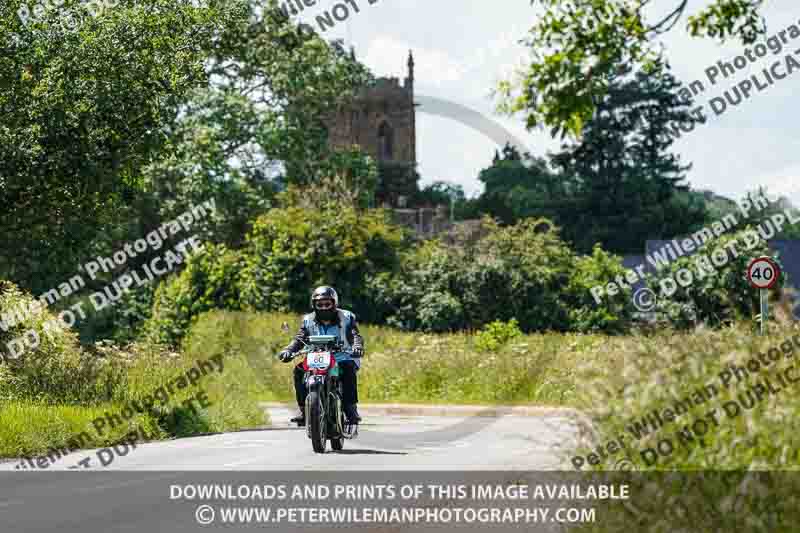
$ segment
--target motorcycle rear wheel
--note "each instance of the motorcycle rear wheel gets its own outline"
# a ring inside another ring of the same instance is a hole
[[[316,453],[325,453],[327,441],[325,434],[325,425],[324,412],[322,408],[321,398],[318,391],[312,391],[308,393],[307,403],[308,407],[307,420],[313,448]]]

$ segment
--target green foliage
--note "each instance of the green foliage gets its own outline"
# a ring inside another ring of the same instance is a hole
[[[234,310],[243,308],[240,296],[240,279],[245,265],[240,253],[228,249],[223,245],[208,245],[187,260],[185,268],[179,275],[173,276],[158,286],[154,298],[152,313],[144,326],[145,333],[150,340],[176,346],[197,316],[208,310],[220,308]]]
[[[557,230],[546,220],[525,219],[513,226],[502,227],[486,219],[487,234],[473,246],[453,247],[434,241],[429,241],[403,255],[400,268],[395,274],[384,273],[368,279],[367,287],[373,297],[372,305],[386,323],[409,330],[444,331],[459,329],[477,329],[496,320],[505,321],[516,319],[522,331],[561,330],[600,330],[623,331],[631,315],[624,292],[599,306],[591,298],[589,288],[599,283],[607,283],[605,276],[622,272],[620,261],[599,251],[591,258],[579,260],[559,238]]]
[[[468,199],[461,185],[439,180],[422,188],[412,197],[409,205],[416,206],[434,206],[443,205],[448,207],[448,212],[452,211],[454,220],[461,220],[478,217],[478,209],[477,202],[473,199]]]
[[[625,277],[625,269],[622,265],[621,258],[611,255],[596,244],[591,255],[578,257],[570,281],[563,294],[569,304],[569,320],[576,331],[599,331],[621,333],[628,329],[633,312],[631,294],[631,290],[622,287],[617,295],[606,295],[601,305],[595,302],[590,291],[594,286],[603,286],[618,276]]]
[[[608,93],[610,76],[623,64],[646,72],[653,68],[660,54],[660,37],[674,27],[683,15],[688,3],[682,0],[673,0],[674,8],[663,12],[668,14],[658,21],[648,21],[644,13],[650,2],[621,0],[539,0],[544,12],[531,29],[526,45],[531,49],[531,65],[514,79],[502,82],[498,89],[502,98],[501,109],[509,113],[524,112],[527,128],[550,127],[553,134],[580,136],[584,127],[594,116],[598,105]],[[763,22],[758,16],[763,2],[746,0],[717,0],[688,19],[689,35],[714,37],[723,42],[737,36],[745,44],[752,44],[765,30]]]
[[[221,212],[194,228],[204,240],[238,247],[252,220],[273,206],[277,175],[292,183],[310,183],[334,173],[369,183],[371,163],[361,152],[330,150],[324,120],[355,90],[373,77],[338,44],[299,31],[292,21],[268,16],[278,5],[270,0],[271,9],[251,0],[206,3],[198,8],[192,0],[156,0],[142,4],[125,0],[96,18],[84,14],[79,29],[69,30],[62,18],[84,9],[73,1],[48,10],[42,20],[25,26],[16,14],[22,0],[13,0],[0,5],[0,45],[9,51],[0,60],[0,106],[4,118],[0,133],[0,204],[9,207],[0,213],[0,275],[39,295],[74,274],[75,265],[101,254],[107,255],[195,204],[214,198]]]
[[[638,512],[634,513],[611,502],[597,511],[603,513],[604,522],[578,531],[617,531],[621,529],[687,531],[793,531],[797,521],[796,506],[782,507],[782,502],[792,500],[798,488],[793,476],[800,463],[800,442],[792,421],[800,411],[800,397],[797,387],[779,385],[779,376],[796,363],[800,342],[796,323],[771,324],[769,336],[757,336],[748,322],[718,329],[702,328],[688,332],[662,331],[652,336],[617,337],[595,346],[596,355],[575,368],[574,378],[580,385],[576,403],[590,416],[593,427],[592,437],[577,450],[569,450],[568,455],[589,453],[624,434],[624,449],[593,467],[587,464],[583,469],[610,470],[627,455],[631,469],[637,472],[625,482],[631,483],[631,494],[648,494],[647,498],[631,498]],[[664,426],[637,439],[626,428],[651,413],[671,407],[707,384],[717,387],[713,397],[666,422]],[[753,402],[752,408],[742,409],[737,416],[729,416],[722,406],[728,402],[747,401],[746,396],[767,380],[777,388]],[[669,483],[662,477],[656,484],[651,473],[668,473],[675,470],[705,477],[690,492],[684,484]],[[640,452],[657,446],[662,439],[670,439],[675,449],[648,466]],[[759,369],[730,380],[728,387],[721,386],[720,375],[732,366],[755,368],[748,361],[770,361],[770,365],[757,364]],[[714,472],[734,473],[735,483],[720,483]],[[753,479],[754,470],[777,473],[782,477]],[[688,429],[693,438],[679,445],[677,432]],[[701,427],[696,421],[705,420],[709,427],[703,435],[697,433]],[[778,349],[778,360],[774,359],[770,350]],[[744,474],[752,479],[742,484]],[[736,501],[735,513],[730,503]],[[712,422],[712,412],[718,423]]]
[[[148,437],[167,438],[168,436],[150,416],[137,413],[129,420],[111,427],[107,427],[104,435],[98,435],[91,422],[111,412],[118,413],[118,406],[108,403],[99,403],[95,405],[55,405],[29,401],[7,401],[0,404],[0,457],[11,458],[26,456],[33,457],[39,454],[47,454],[50,448],[70,446],[71,440],[79,437],[86,448],[97,448],[109,446],[126,441],[126,437],[131,431],[142,430]],[[74,462],[80,460],[85,456],[75,453]]]
[[[268,421],[256,401],[265,394],[264,389],[242,352],[209,352],[209,345],[202,343],[189,345],[184,353],[175,353],[159,345],[136,344],[121,347],[108,343],[99,343],[92,348],[92,358],[116,362],[113,383],[102,392],[98,391],[92,398],[86,398],[78,405],[65,404],[66,398],[54,398],[47,404],[36,400],[12,398],[0,407],[0,456],[16,456],[41,453],[54,446],[63,446],[74,436],[82,432],[88,435],[87,447],[108,446],[122,441],[127,433],[141,427],[149,438],[177,437],[258,427]],[[142,402],[160,387],[166,388],[178,376],[197,364],[197,360],[206,360],[218,354],[223,356],[223,372],[214,371],[203,377],[197,387],[173,388],[167,404],[156,403],[151,413],[134,413],[133,417],[99,435],[90,422],[108,413],[121,414],[129,402]],[[202,390],[211,405],[201,408],[195,396]],[[191,407],[183,403],[192,398]]]
[[[257,398],[263,391],[244,354],[233,351],[217,352],[202,343],[188,345],[180,352],[174,352],[164,345],[139,343],[122,347],[108,344],[99,348],[108,357],[124,357],[127,362],[120,385],[115,388],[110,399],[117,405],[123,405],[132,400],[142,402],[156,390],[162,387],[166,390],[176,377],[202,361],[206,361],[218,355],[222,357],[223,370],[220,374],[217,363],[213,362],[214,370],[203,376],[197,385],[184,388],[174,387],[168,405],[155,404],[155,421],[165,434],[182,436],[199,433],[216,432],[262,425],[265,421],[264,414],[257,404]],[[204,392],[210,404],[208,408],[201,408],[196,399],[191,402],[194,409],[184,405],[185,401],[195,397],[198,392]]]
[[[422,331],[433,332],[453,331],[459,329],[464,322],[464,310],[460,301],[453,294],[445,293],[432,292],[422,296],[419,303],[419,307],[415,310],[419,321],[419,326]]]
[[[647,71],[621,67],[606,75],[607,86],[603,98],[595,102],[595,112],[583,122],[581,138],[564,143],[558,152],[549,156],[549,161],[521,154],[508,145],[479,176],[486,188],[479,201],[480,209],[509,225],[524,217],[548,217],[562,228],[564,239],[580,252],[589,254],[597,242],[613,253],[640,253],[646,239],[684,234],[699,228],[707,219],[704,197],[690,191],[684,181],[689,166],[682,164],[678,156],[670,152],[674,140],[684,132],[693,130],[703,118],[690,110],[691,103],[678,96],[680,85],[660,58]]]
[[[522,335],[522,333],[515,318],[507,322],[495,321],[488,324],[480,331],[475,335],[475,346],[480,350],[486,352],[495,352],[512,340]]]
[[[610,77],[608,93],[597,106],[597,112],[586,124],[579,141],[565,143],[560,152],[552,156],[552,161],[573,185],[555,222],[563,224],[565,238],[582,252],[589,252],[598,241],[608,250],[617,253],[640,252],[647,238],[684,234],[705,221],[704,200],[687,195],[688,186],[683,183],[688,165],[682,165],[679,157],[669,151],[674,141],[674,130],[680,127],[693,128],[698,119],[689,113],[689,103],[677,97],[678,83],[661,61],[652,72],[632,72],[624,68]]]
[[[623,272],[619,259],[598,250],[589,258],[579,258],[559,239],[557,230],[547,221],[528,219],[504,228],[489,220],[484,221],[487,233],[473,245],[450,246],[437,241],[426,241],[401,253],[403,230],[388,223],[384,211],[358,211],[352,208],[327,206],[317,210],[294,207],[276,208],[257,220],[241,252],[212,248],[189,261],[185,271],[158,288],[152,315],[145,328],[151,339],[177,346],[196,317],[210,309],[307,312],[309,292],[317,285],[333,284],[340,295],[342,307],[352,309],[362,322],[384,323],[408,330],[440,332],[480,328],[490,322],[516,320],[523,331],[624,331],[631,314],[626,291],[598,306],[592,299],[588,289]]]
[[[99,227],[113,218],[113,211],[127,204],[143,186],[139,172],[164,146],[164,129],[175,117],[181,102],[192,89],[208,81],[203,68],[213,36],[225,26],[225,18],[217,8],[194,7],[190,1],[155,0],[146,6],[124,3],[109,11],[107,16],[87,17],[77,31],[67,29],[59,12],[82,9],[74,4],[47,11],[43,20],[24,24],[16,14],[21,0],[13,0],[0,7],[0,39],[7,50],[0,60],[0,113],[4,118],[0,133],[0,204],[0,225],[5,229],[0,237],[0,268],[5,275],[21,282],[38,294],[72,274],[76,263],[86,261],[85,254]]]
[[[363,282],[368,275],[393,270],[398,262],[397,253],[403,241],[403,233],[401,229],[388,223],[388,214],[380,210],[360,211],[352,207],[336,205],[314,210],[291,207],[272,210],[258,219],[248,237],[244,255],[245,266],[242,273],[241,298],[248,307],[261,310],[307,310],[310,291],[317,285],[335,285],[343,307],[352,306],[367,313],[368,309],[362,303],[365,297]]]
[[[213,309],[239,310],[243,309],[304,311],[308,309],[308,296],[315,286],[333,284],[339,292],[342,306],[359,309],[358,315],[368,320],[374,318],[367,303],[370,297],[364,281],[368,276],[394,269],[398,261],[397,253],[403,241],[403,230],[388,223],[383,211],[360,211],[350,207],[328,205],[318,210],[297,207],[275,208],[256,220],[242,250],[229,250],[223,245],[209,246],[188,261],[184,271],[160,285],[156,293],[151,317],[144,327],[151,340],[177,346],[193,322],[203,312]]]
[[[691,257],[682,257],[659,270],[656,274],[648,277],[648,284],[658,293],[670,295],[657,298],[656,311],[661,312],[677,328],[686,328],[702,323],[712,326],[729,324],[737,320],[747,320],[759,313],[759,294],[746,279],[747,266],[752,258],[764,255],[772,257],[773,253],[752,227],[748,227],[738,232],[719,236],[706,242]],[[675,281],[683,280],[686,275],[678,276],[677,272],[684,269],[691,273],[693,282],[684,287]],[[729,260],[722,266],[716,267],[711,258],[715,252],[721,255],[725,253]],[[777,286],[782,288],[787,275],[782,268],[782,278]],[[706,257],[710,270],[697,260]],[[730,251],[728,246],[732,246],[736,253]],[[779,265],[781,260],[774,258]]]
[[[133,342],[139,335],[146,321],[150,318],[154,302],[157,280],[124,293],[113,305],[98,311],[90,300],[88,294],[76,299],[86,314],[86,318],[76,323],[75,328],[78,332],[81,344],[86,345],[105,340],[109,340],[122,344]]]
[[[513,147],[507,144],[503,150],[502,157],[497,153],[491,166],[482,170],[479,175],[479,179],[484,185],[484,191],[477,202],[481,212],[498,219],[503,223],[510,224],[527,217],[549,217],[557,220],[561,212],[559,208],[570,195],[571,182],[551,169],[545,160],[532,157],[528,154],[522,155]]]
[[[91,420],[108,413],[121,413],[129,402],[143,400],[157,389],[165,386],[199,361],[211,357],[203,344],[189,346],[185,354],[175,353],[158,344],[132,344],[122,347],[104,341],[81,350],[74,332],[51,329],[46,334],[44,324],[55,316],[41,309],[11,326],[10,311],[32,304],[32,298],[4,281],[0,287],[0,311],[6,326],[0,334],[0,344],[5,344],[30,329],[37,332],[41,341],[38,347],[29,349],[19,357],[0,359],[0,456],[16,456],[43,452],[49,447],[65,445],[72,436],[85,431],[89,436],[86,446],[106,446],[119,442],[129,432],[142,427],[152,437],[181,436],[261,425],[264,421],[264,414],[254,401],[264,390],[253,378],[253,371],[241,353],[223,353],[224,372],[208,373],[199,387],[173,388],[167,404],[156,403],[153,412],[137,413],[124,423],[101,435],[91,428]],[[195,396],[199,390],[204,391],[211,405],[206,409],[199,408],[197,400],[193,401],[194,410],[183,403]]]
[[[29,295],[21,291],[12,283],[0,281],[0,311],[6,326],[0,332],[0,345],[5,350],[6,344],[18,339],[26,339],[26,349],[17,357],[4,353],[5,360],[0,361],[0,398],[4,401],[33,401],[45,403],[70,403],[93,402],[116,385],[119,361],[96,358],[80,349],[77,336],[45,308],[34,307],[37,302]],[[33,332],[38,340],[38,346],[30,347],[31,336],[28,332]],[[9,320],[12,314],[20,313],[21,320]]]
[[[573,370],[581,360],[594,357],[592,347],[603,343],[607,337],[570,334],[528,335],[516,337],[489,355],[476,349],[475,336],[468,333],[444,333],[436,334],[403,332],[393,328],[362,324],[360,330],[366,341],[367,351],[359,378],[359,399],[366,404],[376,402],[501,404],[532,403],[551,405],[571,405],[577,397]],[[214,311],[201,316],[187,337],[185,348],[213,356],[218,353],[242,354],[248,361],[251,379],[266,389],[262,399],[276,401],[294,401],[291,366],[279,362],[275,356],[290,339],[281,330],[281,322],[299,323],[300,316],[288,314]]]

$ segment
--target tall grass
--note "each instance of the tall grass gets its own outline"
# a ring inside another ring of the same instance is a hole
[[[19,357],[0,360],[0,457],[30,456],[43,453],[52,447],[65,447],[74,436],[84,434],[80,441],[84,447],[98,447],[121,442],[126,435],[141,428],[149,437],[163,438],[233,430],[264,425],[267,420],[257,401],[264,393],[253,379],[253,373],[246,360],[236,353],[227,354],[222,373],[212,372],[194,386],[176,387],[150,410],[125,416],[125,408],[132,401],[141,402],[203,360],[209,359],[201,350],[174,352],[161,346],[135,343],[123,347],[101,343],[85,348],[81,347],[74,332],[68,329],[45,332],[45,323],[56,318],[46,310],[38,310],[6,330],[0,331],[0,345],[19,337],[29,330],[35,330],[42,341],[39,346],[28,350]],[[0,285],[0,311],[28,305],[33,299],[9,283]],[[107,413],[112,416],[122,415],[122,420],[114,425],[110,422],[99,432],[91,422]],[[198,392],[205,392],[210,405],[202,407],[196,399],[187,405],[186,401],[196,397]]]
[[[698,330],[691,333],[621,338],[599,347],[605,364],[596,358],[588,359],[578,373],[586,412],[593,418],[596,433],[580,449],[569,451],[587,458],[590,453],[623,435],[628,440],[624,448],[599,464],[583,466],[582,470],[633,470],[617,482],[627,482],[636,502],[601,502],[597,511],[603,520],[580,531],[746,531],[781,532],[797,531],[800,509],[797,498],[800,491],[800,441],[796,422],[800,416],[800,384],[786,380],[787,368],[791,379],[800,380],[800,328],[793,323],[773,324],[767,336],[757,336],[749,323],[718,330]],[[679,418],[636,439],[630,428],[646,414],[668,408],[706,385],[717,385],[716,395],[707,394],[703,403],[695,404]],[[755,364],[747,363],[762,354],[770,361],[769,349],[777,360],[756,370]],[[767,389],[766,378],[771,382],[773,392],[754,394],[759,383]],[[682,477],[667,477],[666,471],[683,471]],[[750,370],[747,374],[733,372],[730,365]],[[737,415],[729,402],[738,402],[740,411]]]
[[[576,405],[579,399],[573,373],[575,360],[579,354],[591,353],[592,346],[603,342],[606,337],[576,334],[546,334],[526,335],[514,339],[496,351],[486,352],[475,346],[475,336],[466,333],[438,334],[407,333],[386,327],[360,325],[360,330],[366,342],[366,352],[359,375],[359,401],[366,402],[510,404],[531,403],[550,405]],[[293,365],[278,362],[275,356],[288,344],[300,321],[298,315],[214,311],[201,316],[187,337],[184,347],[188,353],[218,354],[239,353],[248,361],[253,372],[266,393],[265,400],[292,401],[294,397],[291,370]],[[290,323],[291,334],[280,331],[283,321]]]
[[[115,426],[107,424],[100,433],[92,425],[93,420],[106,414],[121,415],[130,401],[141,402],[161,387],[165,387],[208,356],[197,352],[173,353],[154,347],[131,345],[123,348],[110,346],[102,349],[101,354],[111,360],[128,359],[118,366],[118,375],[107,397],[99,396],[92,401],[59,401],[52,398],[46,402],[26,398],[5,402],[0,406],[0,456],[11,457],[41,454],[51,447],[65,445],[70,438],[83,432],[87,434],[86,447],[100,447],[122,441],[125,435],[141,427],[149,437],[158,439],[258,427],[268,424],[268,418],[257,402],[265,393],[257,384],[248,362],[234,352],[226,355],[222,372],[211,372],[201,378],[196,385],[180,388],[173,386],[167,403],[156,402],[153,410],[143,414],[139,413]],[[205,392],[210,405],[204,410],[195,399],[188,406],[185,402],[200,392]]]

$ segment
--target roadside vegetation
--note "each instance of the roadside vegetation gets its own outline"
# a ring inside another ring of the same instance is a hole
[[[670,336],[662,334],[600,345],[596,357],[587,359],[581,367],[580,404],[592,420],[594,431],[579,449],[565,451],[565,462],[579,455],[586,461],[581,471],[607,471],[603,480],[629,484],[633,502],[621,506],[619,501],[599,502],[596,513],[604,518],[597,525],[584,527],[579,531],[743,531],[742,521],[746,516],[748,531],[795,531],[798,518],[797,494],[800,489],[796,472],[800,467],[800,443],[795,422],[800,414],[800,387],[791,381],[800,379],[800,328],[789,319],[770,326],[769,335],[758,336],[752,324],[744,323],[715,330],[707,329]],[[691,407],[688,412],[659,428],[647,427],[642,418],[658,409],[663,419],[667,407],[676,413],[676,401],[683,400],[709,384],[717,385],[717,395]],[[607,445],[622,435],[627,439],[627,447],[611,455]],[[759,352],[770,362],[753,371]],[[751,370],[736,375],[729,365]],[[600,463],[588,464],[588,457],[592,452]],[[682,471],[682,477],[670,476],[669,471]],[[598,446],[608,455],[604,458],[599,455]]]
[[[92,421],[106,414],[121,415],[126,404],[133,400],[140,401],[207,357],[203,352],[190,350],[179,352],[157,345],[138,343],[120,346],[102,342],[86,347],[79,345],[76,333],[69,330],[45,330],[45,323],[56,318],[53,314],[43,311],[31,316],[0,334],[0,342],[5,343],[32,329],[41,339],[40,345],[23,353],[17,359],[7,358],[0,364],[0,457],[16,457],[40,454],[52,447],[65,447],[73,437],[85,432],[89,439],[82,438],[83,448],[107,446],[124,440],[125,435],[137,430],[155,439],[162,439],[260,426],[268,422],[256,403],[262,393],[245,360],[235,354],[226,354],[223,373],[210,373],[194,386],[174,390],[166,402],[157,401],[152,410],[134,414],[113,428],[109,423],[101,434],[93,428]],[[5,309],[31,303],[32,299],[7,282],[0,287],[0,305]],[[183,403],[200,391],[206,392],[210,404],[206,410],[193,401],[193,410]]]
[[[359,377],[359,400],[364,403],[519,404],[574,405],[577,400],[573,371],[579,353],[586,357],[592,353],[592,346],[602,342],[605,336],[573,334],[530,334],[507,339],[502,334],[488,333],[493,339],[491,350],[482,349],[480,340],[488,337],[465,333],[433,334],[403,332],[389,327],[362,325],[360,329],[365,338],[367,351]],[[230,351],[238,353],[248,360],[266,394],[264,400],[294,402],[291,373],[292,365],[279,362],[274,356],[291,340],[281,329],[282,322],[287,321],[294,331],[300,320],[299,315],[215,311],[203,315],[192,329],[185,345],[190,352],[202,349],[209,356]],[[495,329],[509,326],[496,324]]]
[[[31,25],[21,25],[13,6],[0,6],[0,31],[16,37],[0,68],[10,82],[0,90],[0,108],[6,113],[0,146],[15,147],[3,153],[0,183],[0,317],[76,275],[76,265],[98,256],[110,256],[193,206],[213,199],[220,209],[190,230],[206,245],[171,275],[123,296],[114,306],[95,310],[88,298],[122,274],[138,271],[164,251],[153,248],[90,280],[81,294],[69,294],[47,310],[0,330],[0,347],[33,329],[42,341],[20,358],[0,361],[0,457],[41,453],[89,427],[97,417],[149,394],[200,360],[224,356],[225,371],[201,384],[211,405],[194,413],[181,404],[194,389],[179,391],[154,413],[137,414],[102,437],[91,430],[88,446],[107,446],[137,428],[156,438],[235,430],[267,423],[258,405],[263,400],[292,401],[291,366],[275,362],[274,354],[288,342],[280,322],[296,325],[314,285],[332,284],[340,291],[342,307],[355,311],[366,336],[367,356],[359,387],[363,402],[526,403],[575,407],[590,414],[596,432],[593,445],[625,431],[630,419],[717,373],[730,358],[748,357],[795,330],[787,324],[775,327],[769,338],[755,336],[750,317],[757,303],[756,291],[743,284],[742,269],[746,258],[729,264],[715,277],[677,292],[670,302],[658,302],[667,320],[648,331],[634,321],[630,289],[596,303],[589,290],[625,274],[619,254],[640,253],[644,240],[654,235],[686,235],[737,209],[735,204],[689,188],[688,165],[672,152],[675,125],[692,131],[696,122],[665,62],[626,44],[645,39],[626,9],[591,36],[563,41],[596,48],[591,54],[555,52],[517,87],[525,96],[505,103],[528,114],[530,128],[542,121],[560,132],[580,132],[547,159],[506,146],[478,175],[485,189],[478,199],[466,199],[457,185],[418,186],[378,179],[378,164],[360,148],[336,149],[329,143],[323,118],[375,79],[373,74],[340,44],[298,32],[290,21],[257,17],[255,2],[241,0],[202,7],[186,1],[153,0],[153,6],[119,5],[113,15],[87,19],[79,32],[60,26],[57,9]],[[792,434],[798,399],[794,388],[701,437],[702,445],[639,468],[792,468],[798,466],[797,439]],[[452,203],[455,214],[481,224],[480,238],[420,241],[391,222],[390,212],[372,207],[380,197],[412,197],[414,206]],[[570,84],[551,87],[550,69],[582,73],[597,49],[595,42],[633,52],[628,58],[605,56],[596,77],[577,74]],[[579,10],[576,19],[544,18],[536,41],[583,31],[582,17],[595,17],[594,9]],[[716,16],[713,9],[695,20],[693,33],[728,28],[736,20],[748,21],[757,8]],[[72,330],[43,332],[56,313],[81,302],[89,315]],[[785,228],[776,238],[800,236],[800,225]],[[244,95],[269,95],[268,106]],[[670,268],[672,272],[691,261],[684,257]],[[514,85],[504,84],[500,93],[510,97]],[[736,28],[752,39],[748,24]]]

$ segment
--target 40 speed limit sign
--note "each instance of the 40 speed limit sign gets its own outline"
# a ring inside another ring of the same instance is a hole
[[[780,269],[776,262],[767,257],[759,257],[753,259],[749,264],[747,270],[747,279],[754,288],[761,289],[770,289],[776,284],[780,276]]]

